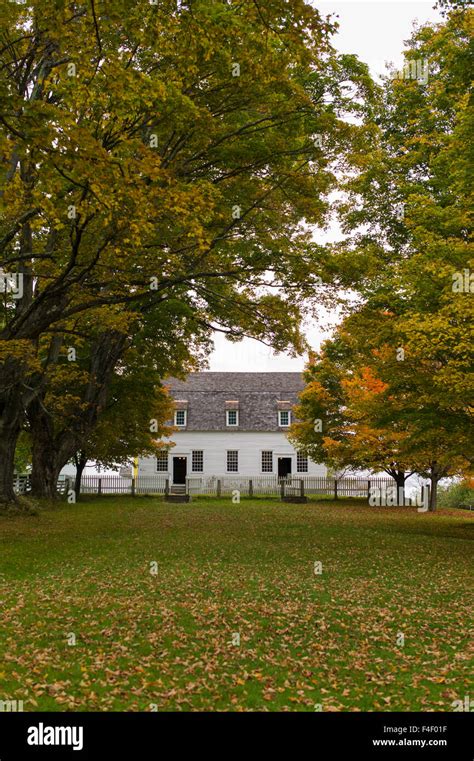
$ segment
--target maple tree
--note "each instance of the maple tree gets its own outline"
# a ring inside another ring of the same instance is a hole
[[[316,461],[325,462],[337,468],[348,466],[386,472],[395,480],[398,494],[403,502],[405,480],[414,472],[431,480],[429,509],[435,510],[438,483],[444,476],[468,473],[471,466],[472,437],[465,409],[445,408],[441,418],[437,395],[432,393],[433,363],[406,354],[400,345],[400,337],[397,331],[398,322],[394,315],[363,306],[343,320],[334,337],[323,345],[321,352],[309,364],[305,372],[306,386],[295,409],[295,421],[291,428],[290,437],[296,447]]]
[[[156,317],[126,335],[115,329],[106,330],[105,317],[98,321],[96,313],[77,320],[71,335],[55,336],[52,342],[46,341],[41,355],[43,366],[42,390],[27,410],[28,431],[32,444],[31,489],[36,496],[55,498],[59,472],[80,450],[79,464],[92,457],[111,466],[116,456],[116,462],[155,450],[154,440],[166,431],[165,421],[170,418],[170,400],[163,394],[162,379],[170,373],[181,376],[196,367],[202,353],[208,349],[207,332],[185,313],[180,313],[179,304],[167,302]],[[150,423],[152,419],[157,423],[151,432]],[[55,355],[51,361],[53,346]]]
[[[0,68],[0,146],[3,159],[0,171],[0,266],[22,277],[22,296],[6,293],[0,316],[0,501],[13,499],[12,478],[15,445],[27,408],[31,417],[45,386],[38,345],[68,331],[79,315],[95,314],[106,318],[109,329],[126,336],[137,314],[158,314],[167,300],[181,303],[210,331],[216,327],[236,338],[247,334],[268,341],[277,349],[302,346],[298,319],[306,297],[314,298],[322,250],[310,245],[306,224],[324,224],[328,211],[328,193],[336,185],[335,166],[349,165],[364,143],[364,129],[346,120],[374,90],[366,67],[353,56],[337,55],[329,43],[335,26],[304,1],[230,4],[208,0],[189,4],[105,1],[98,10],[94,4],[36,1],[1,5]]]
[[[415,76],[389,79],[386,83],[379,109],[377,139],[362,171],[347,182],[348,198],[342,210],[345,227],[349,234],[351,252],[359,258],[363,272],[357,288],[369,307],[390,312],[394,317],[397,346],[412,358],[413,365],[430,366],[432,382],[428,400],[438,404],[441,413],[454,410],[465,417],[464,426],[468,425],[471,414],[467,401],[472,394],[472,339],[474,278],[472,274],[472,196],[470,142],[468,135],[472,129],[473,109],[469,96],[470,80],[470,27],[473,17],[472,9],[464,8],[450,13],[444,23],[422,27],[414,33],[405,56],[406,64],[424,62],[428,71],[427,83],[423,83]]]
[[[98,466],[106,468],[115,468],[119,465],[129,465],[135,457],[156,455],[163,448],[162,437],[169,437],[174,428],[169,424],[173,417],[174,405],[166,390],[166,385],[162,387],[160,375],[154,371],[135,354],[135,365],[132,364],[130,356],[126,357],[126,365],[123,372],[114,374],[106,406],[89,435],[82,438],[79,450],[75,452],[73,460],[76,467],[75,486],[76,498],[79,498],[82,474],[88,461],[94,461]]]
[[[403,504],[405,481],[413,473],[403,450],[403,442],[406,435],[401,421],[384,424],[377,417],[377,412],[385,409],[388,384],[379,379],[370,365],[364,364],[369,359],[354,352],[354,343],[350,341],[349,321],[345,321],[333,339],[324,343],[320,353],[312,358],[305,372],[306,386],[295,409],[295,420],[290,430],[290,438],[296,447],[317,462],[325,462],[336,470],[353,469],[366,469],[377,472],[384,471],[393,478],[396,485],[397,500]]]
[[[343,407],[343,420],[334,419],[336,434],[326,448],[322,434],[318,446],[335,455],[357,458],[361,432],[365,432],[369,449],[379,456],[380,435],[396,439],[403,466],[431,478],[431,509],[435,509],[438,480],[447,475],[466,472],[472,465],[472,339],[474,278],[472,274],[472,192],[469,132],[472,128],[473,110],[470,98],[470,27],[473,17],[472,8],[448,11],[444,23],[417,28],[407,46],[404,70],[386,80],[375,108],[366,111],[373,128],[373,146],[356,173],[348,177],[339,210],[347,240],[333,246],[333,257],[339,269],[353,276],[346,284],[358,289],[358,300],[339,332],[350,335],[351,362],[339,402]],[[370,376],[386,386],[371,394],[366,382]],[[300,410],[306,417],[306,435],[311,439],[310,421],[314,408]],[[304,435],[304,427],[295,432]]]

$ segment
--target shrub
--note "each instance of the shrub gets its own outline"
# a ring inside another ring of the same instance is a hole
[[[458,508],[468,506],[474,507],[474,488],[471,487],[467,481],[450,483],[448,486],[440,487],[438,497],[438,504],[443,507]]]

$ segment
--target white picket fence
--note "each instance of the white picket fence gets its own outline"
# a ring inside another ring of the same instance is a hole
[[[283,478],[273,475],[259,475],[250,477],[225,475],[221,476],[190,476],[186,478],[185,489],[186,494],[197,496],[228,496],[237,491],[243,496],[281,496],[318,495],[336,498],[346,496],[368,498],[370,489],[376,488],[393,487],[394,481],[390,478],[375,478],[371,479],[349,478],[337,479],[296,474]],[[167,495],[171,490],[170,480],[165,474],[141,475],[135,478],[118,475],[84,475],[81,484],[81,493],[102,495],[111,494],[128,494],[133,496],[146,494],[157,495]],[[15,490],[19,493],[29,492],[29,475],[16,476]],[[63,477],[58,482],[58,492],[66,492],[74,487],[74,477]]]
[[[141,476],[135,479],[118,475],[83,475],[81,482],[81,493],[86,494],[160,494],[165,494],[167,487],[167,480],[165,475]],[[16,476],[14,488],[17,493],[27,493],[30,488],[30,476],[26,475]],[[75,480],[73,476],[62,476],[58,481],[57,488],[59,492],[65,492],[74,488]]]
[[[165,494],[169,485],[168,480],[165,475],[140,475],[136,478],[111,475],[104,476],[94,475],[87,475],[82,477],[81,488],[81,493],[88,494],[129,494],[133,495],[144,494]]]
[[[349,478],[338,479],[297,474],[282,479],[274,475],[260,475],[251,477],[235,476],[192,476],[186,478],[186,491],[191,495],[226,496],[235,491],[239,491],[241,495],[253,496],[262,495],[266,496],[298,495],[316,495],[337,497],[341,496],[368,497],[370,489],[374,487],[392,486],[394,482],[392,478],[377,478],[373,479]]]
[[[280,483],[277,477],[273,476],[257,476],[252,478],[248,477],[230,476],[192,476],[186,478],[186,491],[191,495],[223,496],[230,495],[237,490],[242,494],[276,496],[280,495]]]

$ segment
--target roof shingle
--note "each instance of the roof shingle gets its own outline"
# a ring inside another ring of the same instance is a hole
[[[188,401],[187,431],[220,431],[229,430],[252,431],[275,431],[282,430],[278,425],[278,410],[283,400],[296,404],[298,394],[304,387],[302,373],[294,372],[201,372],[190,374],[184,382],[173,378],[165,381],[173,398]],[[226,425],[226,403],[230,400],[239,401],[239,427],[230,429]]]

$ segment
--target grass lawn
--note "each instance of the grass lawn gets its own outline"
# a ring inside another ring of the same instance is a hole
[[[469,540],[474,525],[471,514],[443,509],[436,514],[419,514],[412,509],[374,508],[348,501],[294,505],[255,499],[234,506],[229,499],[195,501],[189,505],[166,504],[154,498],[102,498],[46,510],[36,517],[0,517],[0,700],[24,700],[24,710],[319,710],[453,710],[451,703],[473,693],[469,680],[469,595],[472,567]],[[322,574],[315,574],[315,562],[322,562]]]

